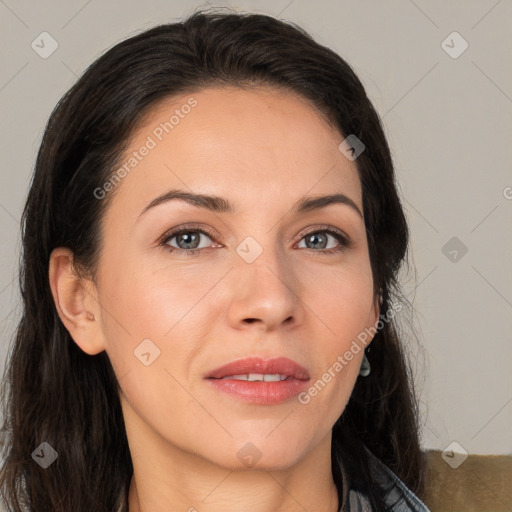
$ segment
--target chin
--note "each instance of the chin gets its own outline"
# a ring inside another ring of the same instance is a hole
[[[228,470],[235,471],[284,471],[296,465],[300,459],[296,454],[291,454],[287,457],[276,456],[276,455],[267,453],[267,455],[262,455],[260,459],[252,463],[239,460],[238,457],[232,458],[228,461],[219,461],[218,465]]]
[[[249,470],[274,471],[285,470],[293,466],[300,460],[303,455],[303,448],[298,441],[291,443],[288,440],[276,437],[276,439],[254,436],[251,441],[245,441],[233,443],[233,447],[229,447],[213,460],[216,464],[226,469],[239,471],[245,469]]]

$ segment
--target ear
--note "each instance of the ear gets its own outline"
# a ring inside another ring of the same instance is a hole
[[[49,281],[53,297],[59,317],[75,342],[84,352],[90,355],[98,354],[105,349],[104,337],[101,328],[101,307],[98,301],[96,286],[92,281],[79,278],[73,266],[73,251],[63,247],[52,250],[49,263]]]

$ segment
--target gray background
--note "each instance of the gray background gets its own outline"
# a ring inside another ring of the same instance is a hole
[[[414,313],[401,315],[415,367],[421,401],[424,447],[444,450],[457,441],[459,453],[512,454],[512,271],[512,140],[512,3],[508,0],[457,1],[395,0],[385,2],[308,0],[242,1],[229,3],[151,0],[142,1],[54,0],[42,4],[23,0],[0,0],[0,101],[1,115],[0,227],[2,235],[0,280],[1,362],[5,357],[21,310],[17,282],[17,264],[19,252],[19,221],[41,136],[51,110],[87,66],[115,43],[157,24],[176,21],[201,6],[232,6],[235,10],[266,13],[300,24],[320,42],[334,49],[349,62],[363,82],[384,123],[393,154],[412,237],[411,271],[402,273],[405,290],[414,307]],[[50,39],[40,33],[47,31],[59,46],[48,58],[42,58],[30,45],[50,48]]]

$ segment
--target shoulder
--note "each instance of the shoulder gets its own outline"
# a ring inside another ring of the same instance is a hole
[[[375,479],[377,483],[386,493],[386,503],[392,512],[431,512],[427,507],[386,465],[365,447],[375,473]],[[371,508],[369,503],[365,496],[354,490],[350,490],[348,494],[348,499],[351,512],[371,512]]]

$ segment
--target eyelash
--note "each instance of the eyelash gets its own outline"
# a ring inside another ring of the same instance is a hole
[[[215,241],[215,236],[212,230],[194,225],[189,225],[171,231],[165,234],[164,237],[158,245],[161,246],[169,252],[185,253],[187,255],[193,255],[205,250],[205,248],[199,249],[184,249],[173,247],[171,247],[166,243],[175,237],[185,233],[194,232],[198,232],[206,235]],[[339,242],[340,247],[333,249],[328,249],[318,250],[310,249],[313,253],[330,254],[336,254],[350,247],[351,243],[350,239],[342,233],[332,228],[320,226],[304,234],[299,241],[299,242],[305,237],[312,234],[321,233],[326,233],[331,235]]]

